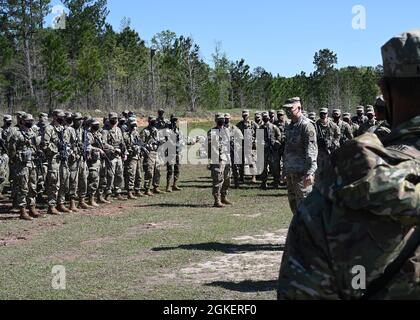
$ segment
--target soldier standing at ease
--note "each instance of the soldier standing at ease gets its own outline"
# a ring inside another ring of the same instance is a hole
[[[315,123],[317,119],[316,118],[316,112],[309,112],[308,114],[308,118]]]
[[[340,146],[341,146],[348,141],[352,140],[354,138],[352,130],[349,124],[341,120],[341,110],[339,109],[335,109],[334,108],[332,117],[334,122],[338,127],[340,130],[340,142],[339,140]]]
[[[353,135],[353,137],[356,137],[356,134],[359,129],[359,128],[358,124],[352,122],[351,118],[351,114],[349,113],[343,113],[343,121],[350,125],[351,131]]]
[[[282,136],[280,129],[276,126],[270,122],[270,118],[268,112],[262,112],[263,120],[264,124],[259,128],[264,130],[264,170],[262,174],[262,180],[261,189],[265,190],[267,189],[268,173],[268,168],[269,166],[274,179],[273,186],[274,189],[278,189],[280,182],[280,161],[279,156],[281,144]]]
[[[231,138],[229,129],[225,127],[225,118],[223,114],[216,114],[216,127],[208,131],[207,137],[208,147],[208,156],[210,160],[210,167],[213,186],[212,192],[214,199],[214,208],[222,208],[226,205],[232,205],[234,204],[227,199],[230,185],[231,172],[230,145]]]
[[[36,209],[36,190],[37,180],[36,167],[34,161],[37,148],[37,142],[35,134],[32,130],[34,120],[31,114],[25,114],[22,117],[19,127],[15,129],[10,137],[9,144],[9,153],[16,169],[15,179],[16,187],[16,198],[20,213],[20,218],[23,220],[32,220],[41,216]],[[29,208],[29,213],[27,212],[26,208]]]
[[[285,184],[286,186],[286,180],[284,172],[284,159],[285,137],[285,131],[287,124],[288,126],[288,122],[285,118],[285,111],[280,109],[277,113],[277,120],[274,124],[280,129],[281,135],[281,145],[279,150],[280,174],[280,185],[284,186]]]
[[[184,138],[181,133],[178,124],[178,119],[175,115],[171,115],[169,128],[170,132],[169,139],[170,143],[174,146],[175,154],[173,157],[168,154],[167,171],[167,179],[166,192],[177,191],[182,191],[182,189],[178,186],[178,182],[180,177],[180,171],[181,163],[180,165],[181,148],[185,142],[184,143]],[[172,190],[171,187],[171,181],[173,177]]]
[[[148,121],[148,126],[141,131],[140,136],[141,140],[147,145],[148,153],[145,157],[143,161],[144,179],[144,187],[146,196],[152,196],[155,194],[162,194],[163,192],[159,190],[160,176],[160,171],[156,167],[157,154],[160,144],[159,130],[156,127],[156,117],[152,116],[149,116]],[[153,184],[153,192],[150,190]]]
[[[314,125],[309,119],[304,117],[302,113],[302,108],[300,98],[296,97],[288,100],[284,106],[288,118],[291,119],[291,123],[287,125],[285,133],[286,137],[286,142],[284,156],[284,167],[287,177],[288,199],[293,214],[295,215],[300,204],[311,192],[314,182],[314,176],[317,169],[317,162],[318,150],[316,132]]]
[[[357,124],[359,127],[369,119],[365,116],[365,108],[362,106],[358,106],[356,109],[356,116],[355,116],[351,119],[353,123]]]
[[[88,149],[87,155],[86,162],[88,168],[87,189],[87,195],[89,204],[90,204],[96,208],[97,204],[95,200],[95,196],[99,197],[98,198],[98,202],[102,204],[105,203],[111,203],[104,199],[102,193],[98,194],[99,187],[102,169],[102,161],[106,156],[104,150],[103,137],[103,133],[100,129],[100,123],[95,118],[89,122],[83,124],[83,128],[85,131],[85,138],[87,139]]]
[[[97,190],[97,200],[99,204],[110,204],[111,202],[105,199],[105,194],[107,186],[107,169],[106,158],[104,154],[101,158],[101,163],[99,175],[99,184]],[[109,130],[111,126],[108,117],[104,117],[102,121],[103,126],[97,132],[94,136],[101,135],[100,141],[104,152],[105,152],[105,148],[102,137],[104,136],[105,132]],[[85,120],[83,125],[85,127],[89,127],[93,120],[89,121]]]
[[[142,165],[143,151],[140,144],[142,143],[140,138],[140,134],[137,129],[137,122],[136,118],[130,118],[128,121],[128,131],[125,133],[124,138],[127,149],[128,154],[126,164],[126,177],[125,181],[128,194],[128,200],[134,200],[139,198],[137,197],[142,197],[141,192]]]
[[[241,163],[243,163],[243,157],[240,156],[243,154],[242,149],[243,139],[243,135],[240,129],[236,126],[231,123],[231,115],[228,113],[224,114],[225,122],[225,126],[230,132],[231,142],[230,140],[231,165],[231,169],[235,188],[239,188],[240,179]],[[244,182],[243,180],[240,182]]]
[[[118,114],[112,111],[109,115],[110,129],[103,132],[103,141],[106,153],[110,161],[110,165],[106,167],[107,174],[107,184],[105,201],[111,202],[112,195],[115,194],[117,200],[121,201],[126,200],[121,194],[123,186],[123,174],[124,176],[123,162],[126,158],[126,149],[124,141],[123,133],[118,126]]]
[[[242,115],[242,120],[236,126],[241,132],[243,137],[242,150],[242,162],[239,169],[239,183],[245,183],[245,156],[251,156],[245,153],[245,145],[246,141],[251,141],[252,151],[256,150],[255,140],[256,138],[256,134],[258,127],[257,122],[250,120],[250,114],[249,110],[243,110]],[[255,175],[253,176],[251,181],[252,185],[257,183]]]
[[[318,157],[317,164],[318,162],[317,178],[321,178],[320,174],[324,168],[328,165],[328,157],[332,152],[340,147],[340,130],[338,126],[328,117],[328,108],[321,108],[320,113],[320,119],[316,123],[317,136],[318,152]]]
[[[258,129],[259,127],[259,126],[263,125],[262,117],[262,113],[260,112],[256,112],[254,116],[254,121],[257,125]]]

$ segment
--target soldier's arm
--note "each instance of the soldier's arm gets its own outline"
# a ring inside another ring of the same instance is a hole
[[[108,130],[104,130],[102,133],[102,141],[104,149],[104,151],[112,152],[115,151],[115,148],[111,145],[108,143],[108,138],[109,132]]]
[[[278,298],[282,300],[335,300],[340,299],[338,292],[334,270],[331,269],[332,261],[330,254],[322,216],[324,211],[331,211],[331,205],[315,190],[308,198],[303,201],[299,208],[298,214],[294,216],[290,227],[282,260],[278,285]]]
[[[305,147],[306,166],[305,175],[314,175],[317,169],[317,163],[318,151],[317,138],[316,129],[312,123],[308,123],[303,131],[303,139]]]

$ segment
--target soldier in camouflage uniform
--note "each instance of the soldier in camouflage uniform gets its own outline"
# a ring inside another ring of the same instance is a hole
[[[23,220],[32,220],[41,216],[36,209],[36,190],[37,178],[36,167],[34,161],[36,155],[37,145],[37,140],[34,131],[32,131],[32,127],[35,122],[31,114],[26,114],[21,117],[20,125],[11,134],[9,142],[9,153],[16,170],[15,178],[16,190],[16,198],[20,213],[20,218]],[[29,208],[29,213],[25,210]]]
[[[230,145],[231,141],[230,130],[225,127],[225,118],[223,114],[216,114],[216,127],[208,131],[207,137],[208,151],[208,156],[210,160],[210,166],[213,189],[212,193],[215,201],[213,206],[216,208],[222,208],[226,205],[234,205],[227,197],[229,192],[231,175],[231,162]]]
[[[355,116],[351,119],[353,123],[357,124],[359,127],[369,119],[364,115],[365,111],[365,108],[362,106],[358,106],[356,109],[356,116]]]
[[[123,186],[123,178],[124,172],[123,163],[126,159],[126,147],[124,141],[123,133],[118,126],[118,114],[114,112],[109,113],[110,129],[106,131],[103,131],[103,141],[106,154],[110,160],[111,166],[107,167],[107,183],[105,200],[111,203],[111,198],[114,193],[118,201],[126,200],[121,194]]]
[[[264,124],[258,129],[264,130],[264,169],[262,175],[262,180],[261,189],[265,190],[267,189],[268,173],[268,167],[269,167],[274,179],[273,186],[276,190],[280,184],[280,161],[279,156],[281,145],[282,139],[282,135],[280,129],[276,126],[270,122],[270,118],[268,112],[263,112],[262,116]]]
[[[276,111],[274,110],[270,110],[268,114],[269,114],[270,123],[274,124],[277,120],[276,115]]]
[[[101,156],[101,163],[99,175],[100,178],[99,183],[97,190],[97,199],[99,204],[110,204],[111,202],[105,199],[104,195],[107,187],[107,168],[106,163],[104,155],[102,158]],[[101,134],[102,137],[110,128],[109,118],[104,116],[103,121],[103,127],[98,130],[97,134]],[[86,121],[85,120],[86,126],[90,126],[91,121],[90,123]],[[101,142],[103,142],[101,136]]]
[[[159,194],[163,193],[159,188],[160,172],[157,168],[157,152],[161,143],[159,131],[156,127],[156,118],[153,116],[149,116],[149,125],[141,131],[140,136],[141,140],[146,144],[149,152],[145,157],[143,162],[144,176],[144,187],[146,196],[152,196],[155,194]],[[153,192],[150,190],[153,184]]]
[[[137,199],[142,196],[141,191],[143,156],[144,151],[142,150],[141,145],[142,142],[140,138],[140,134],[137,128],[137,122],[136,118],[130,118],[128,121],[128,131],[125,133],[124,138],[127,149],[128,154],[126,164],[126,187],[128,194],[128,199],[133,200]]]
[[[69,147],[68,143],[70,139],[68,131],[66,131],[64,127],[65,123],[65,113],[61,110],[55,110],[53,113],[53,120],[51,124],[46,127],[44,139],[44,153],[48,161],[48,166],[46,190],[49,205],[48,214],[57,215],[70,212],[70,210],[65,207],[63,197],[65,197],[65,184],[68,178],[67,172],[68,168],[68,163]],[[59,190],[61,189],[60,200],[59,197]]]
[[[358,300],[378,299],[382,300],[411,299],[420,299],[420,255],[419,238],[420,150],[420,111],[418,102],[420,98],[420,28],[393,38],[382,47],[384,74],[380,84],[386,102],[393,128],[391,133],[382,143],[375,135],[368,133],[355,139],[332,155],[328,169],[328,179],[317,184],[313,193],[302,204],[290,227],[280,271],[278,294],[279,299],[327,299]],[[355,266],[363,267],[364,280],[355,278],[360,272],[354,272]],[[361,281],[366,290],[359,289]]]
[[[76,200],[78,200],[78,207],[85,210],[90,209],[94,203],[87,204],[85,200],[87,192],[87,187],[88,167],[86,162],[89,146],[87,138],[88,133],[88,129],[82,126],[83,116],[78,112],[71,115],[72,119],[72,129],[71,129],[74,153],[69,162],[70,173],[69,184],[70,210],[76,212],[78,211],[76,205]]]
[[[376,126],[377,122],[375,117],[375,113],[373,107],[368,107],[366,114],[368,120],[362,124],[361,124],[357,133],[357,136],[359,136],[367,132]]]
[[[180,165],[181,148],[185,142],[181,132],[178,125],[178,117],[171,115],[170,122],[168,129],[171,133],[169,136],[170,143],[174,146],[175,154],[173,157],[168,157],[167,168],[167,179],[166,192],[179,191],[183,190],[178,186],[178,182],[180,177],[180,173],[181,163]],[[171,187],[171,181],[173,177],[172,190]]]
[[[243,176],[241,178],[241,166],[243,162],[241,155],[242,153],[243,135],[240,129],[236,126],[231,123],[231,115],[228,113],[224,114],[225,122],[225,127],[230,131],[231,143],[230,141],[231,165],[231,169],[235,188],[239,188],[239,183],[245,180],[240,180]]]
[[[315,123],[317,119],[316,118],[316,112],[309,112],[308,114],[308,118]]]
[[[288,118],[291,119],[291,123],[287,125],[285,133],[286,137],[286,142],[284,156],[284,167],[287,177],[288,198],[291,210],[295,215],[300,204],[311,192],[314,181],[315,172],[317,171],[317,161],[318,151],[316,131],[314,125],[309,119],[304,117],[301,111],[302,107],[300,102],[300,98],[296,97],[288,100],[284,106]]]
[[[323,107],[320,111],[320,119],[316,123],[317,136],[318,152],[318,158],[317,162],[318,164],[317,179],[322,178],[319,174],[324,166],[327,165],[327,160],[329,156],[332,152],[340,147],[340,130],[338,126],[328,117],[328,109]]]
[[[9,177],[9,164],[8,147],[7,143],[9,136],[11,132],[11,128],[13,120],[11,115],[4,115],[3,120],[3,125],[0,129],[0,199],[4,199],[3,192],[4,187]]]
[[[103,138],[103,133],[100,127],[99,120],[93,119],[83,124],[83,128],[85,131],[85,139],[87,139],[86,164],[88,169],[87,186],[88,207],[98,207],[99,205],[95,199],[97,197],[99,203],[111,203],[103,198],[103,193],[98,194],[98,191],[101,177],[101,173],[106,174],[106,169],[102,171],[102,166],[106,167],[107,166],[102,164],[103,160],[106,156],[104,149]]]
[[[259,126],[263,125],[262,117],[262,113],[260,112],[256,112],[254,116],[254,121],[257,125],[258,129],[259,127]]]
[[[46,129],[49,124],[48,114],[44,113],[40,113],[39,115],[37,124],[33,126],[34,133],[39,137],[40,141],[39,147],[40,151],[38,161],[38,166],[41,162],[43,167],[38,169],[37,180],[37,203],[41,203],[45,202],[43,196],[45,192],[45,186],[47,177],[48,167],[48,161],[43,152],[42,151],[45,146],[45,133]]]
[[[339,109],[335,109],[334,108],[332,117],[334,122],[338,127],[340,130],[340,141],[339,139],[340,146],[354,138],[353,134],[352,129],[349,124],[341,120],[341,110]]]
[[[359,125],[355,123],[352,122],[351,118],[351,114],[349,113],[343,113],[343,121],[350,125],[351,131],[353,135],[353,139],[355,137],[357,132],[359,129]]]
[[[386,104],[383,98],[383,96],[379,96],[376,100],[374,107],[375,108],[376,120],[376,125],[368,130],[368,132],[376,134],[380,140],[382,140],[386,138],[391,132],[391,127],[386,119],[387,118],[386,111]]]
[[[285,131],[287,124],[288,126],[288,122],[285,118],[285,111],[280,109],[277,113],[277,121],[273,124],[275,125],[280,129],[281,135],[281,145],[279,151],[280,172],[280,185],[285,186],[286,184],[286,179],[284,171],[284,164],[283,166],[284,158],[284,151],[286,138],[285,137]]]
[[[245,180],[245,141],[252,140],[253,152],[256,148],[255,142],[256,134],[258,127],[257,123],[249,118],[250,114],[249,110],[243,110],[242,115],[243,120],[240,121],[236,126],[241,132],[244,139],[242,146],[242,163],[239,169],[239,182],[244,184]],[[255,184],[257,183],[255,175],[253,176],[251,182],[251,183]]]

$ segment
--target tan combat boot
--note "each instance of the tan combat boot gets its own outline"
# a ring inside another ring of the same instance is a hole
[[[174,182],[172,188],[173,191],[182,191],[182,189],[178,187],[177,182],[177,180],[174,180]]]
[[[140,192],[142,191],[138,190],[135,192],[135,196],[139,198],[141,197],[145,197],[145,195]]]
[[[232,202],[228,200],[226,195],[222,195],[221,198],[221,203],[225,205],[232,205],[235,203],[232,203]]]
[[[110,205],[112,202],[111,197],[113,196],[111,194],[107,194],[105,197],[105,201],[109,203]]]
[[[33,219],[34,218],[30,216],[24,207],[23,207],[21,208],[20,209],[20,218],[21,220],[32,221]]]
[[[67,208],[66,208],[64,204],[60,204],[57,206],[57,210],[62,213],[71,213],[71,211]]]
[[[75,213],[79,212],[78,208],[76,206],[76,201],[73,199],[70,200],[70,205],[69,210],[70,210]]]
[[[88,205],[94,208],[98,208],[99,206],[95,201],[95,200],[94,196],[90,196],[88,201]]]
[[[219,196],[215,195],[214,196],[214,200],[215,198],[214,206],[212,207],[217,208],[223,208],[225,207],[222,203]]]
[[[120,201],[124,201],[128,199],[124,198],[121,194],[118,194],[116,198],[116,200]]]
[[[103,196],[104,195],[99,195],[97,198],[99,204],[111,204],[111,202],[106,200]]]
[[[80,197],[79,200],[78,207],[83,210],[88,210],[92,209],[92,207],[88,205],[85,201],[85,198],[84,197]]]
[[[132,191],[129,191],[128,194],[128,200],[136,200],[139,199],[135,196],[134,195]]]
[[[149,190],[151,189],[146,189],[145,194],[144,192],[145,196],[154,196],[154,194]]]
[[[162,194],[165,192],[163,192],[157,187],[156,186],[153,190],[153,193],[156,194]]]
[[[53,206],[49,206],[47,213],[47,214],[51,215],[55,215],[57,216],[62,214]]]
[[[168,183],[165,190],[167,193],[172,193],[172,190],[169,183]]]
[[[38,211],[37,211],[35,206],[30,206],[29,211],[29,216],[33,218],[39,218],[41,217],[41,213],[40,215]]]

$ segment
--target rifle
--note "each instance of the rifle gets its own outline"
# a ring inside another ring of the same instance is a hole
[[[331,153],[331,151],[330,151],[326,142],[326,140],[324,136],[319,123],[317,123],[317,131],[318,131],[321,143],[318,144],[322,147],[323,147],[328,154],[329,156]]]
[[[42,177],[42,180],[44,180],[43,178],[45,173],[43,165],[45,161],[44,153],[43,152],[37,145],[36,140],[36,136],[32,137],[32,142],[35,148],[36,154],[35,152],[34,163],[35,163],[38,176],[39,177],[37,178]],[[46,181],[41,181],[44,182]]]
[[[59,149],[61,163],[67,165],[69,156],[69,148],[70,150],[68,143],[64,141],[64,130],[66,129],[64,129],[60,131],[57,131],[59,139]]]
[[[105,151],[104,148],[104,146],[101,140],[93,134],[94,139],[97,143],[99,147],[103,152],[103,158],[105,161],[106,167],[107,165],[108,171],[109,169],[114,176],[116,174],[114,173],[112,163]]]
[[[147,148],[147,145],[137,136],[136,136],[133,142],[135,146],[137,146],[139,149],[141,153],[142,151],[145,155],[149,155],[150,152],[149,151]]]

